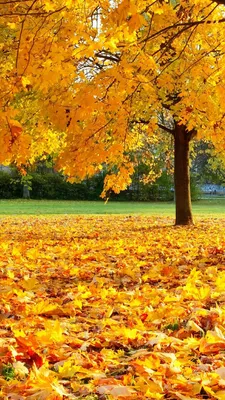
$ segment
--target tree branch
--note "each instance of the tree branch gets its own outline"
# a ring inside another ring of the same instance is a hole
[[[20,50],[20,46],[22,38],[23,31],[25,22],[30,10],[32,9],[34,4],[35,4],[37,0],[33,0],[32,4],[31,4],[26,13],[22,22],[21,27],[19,38],[19,40],[17,52],[16,58],[16,62],[15,64],[17,70],[18,68],[19,54]]]
[[[2,1],[4,2],[0,1],[0,5],[13,4],[18,3],[22,3],[25,1],[23,0],[11,0],[7,1]]]
[[[143,43],[147,41],[151,40],[169,31],[170,30],[177,28],[182,27],[181,31],[179,32],[182,33],[184,29],[185,30],[195,26],[198,26],[204,24],[210,24],[221,23],[225,22],[225,18],[222,18],[217,21],[214,21],[208,20],[203,19],[199,21],[183,22],[176,23],[171,25],[166,26],[168,27],[163,28],[157,32],[148,37],[146,37],[139,41],[139,43]],[[225,0],[224,1],[224,3],[219,3],[225,5]]]
[[[104,50],[100,50],[102,51],[96,52],[95,56],[99,58],[101,58],[105,60],[108,60],[114,62],[119,62],[120,60],[120,55],[111,53]]]
[[[159,123],[157,123],[158,127],[163,130],[172,135],[174,135],[174,130],[167,127]],[[132,120],[129,122],[133,123],[140,124],[148,125],[150,122],[150,120],[139,119],[137,120]]]
[[[0,14],[0,17],[4,17],[6,16],[10,17],[21,16],[48,16],[48,17],[56,13],[58,13],[67,8],[64,6],[56,10],[49,12],[31,12],[27,15],[26,13],[20,12],[10,13],[6,13]]]
[[[171,134],[174,135],[174,130],[167,127],[159,123],[157,123],[158,127],[163,130],[166,131],[166,132]]]

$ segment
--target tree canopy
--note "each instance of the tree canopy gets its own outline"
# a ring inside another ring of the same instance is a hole
[[[187,134],[212,141],[218,150],[223,150],[225,145],[223,130],[225,111],[224,99],[225,95],[224,79],[225,71],[225,30],[224,1],[186,0],[154,1],[138,0],[107,1],[59,0],[44,1],[35,0],[31,1],[5,1],[0,3],[0,67],[1,109],[0,162],[14,162],[23,166],[28,160],[32,162],[38,156],[53,152],[58,154],[57,167],[73,180],[82,179],[101,170],[103,164],[107,166],[109,173],[105,183],[105,195],[110,188],[117,192],[128,184],[135,165],[134,149],[144,148],[148,141],[157,141],[159,130],[173,134],[174,125],[184,126]]]

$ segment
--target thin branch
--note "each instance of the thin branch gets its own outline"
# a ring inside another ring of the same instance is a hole
[[[152,6],[156,3],[157,3],[157,0],[153,1],[150,5],[146,6],[146,8],[141,12],[144,13],[145,13],[149,11]]]
[[[197,27],[195,26],[189,35],[187,41],[182,49],[178,55],[167,64],[165,66],[160,72],[157,76],[156,79],[171,65],[178,60],[179,60],[179,59],[184,52],[187,46],[192,35],[196,29]],[[160,56],[157,61],[158,63],[160,59],[163,55],[164,55],[165,51],[160,55]]]
[[[12,93],[12,88],[11,90],[3,94],[4,95],[0,97],[0,100],[5,99],[5,97],[11,93]]]
[[[12,1],[8,1],[0,2],[0,5],[12,4],[19,3],[24,3],[24,0],[10,0]]]
[[[86,145],[90,139],[91,139],[98,133],[109,125],[113,120],[113,118],[111,118],[106,124],[102,126],[98,129],[92,134],[87,138],[86,138],[84,142],[85,144]],[[75,147],[73,151],[74,153],[79,150],[79,147]]]
[[[186,68],[180,75],[178,75],[179,78],[188,71],[189,71],[198,63],[205,57],[209,55],[211,53],[215,51],[220,45],[220,42],[219,44],[209,51],[204,53],[204,54],[193,63]]]
[[[137,120],[135,120],[129,121],[132,123],[138,124],[149,125],[150,121],[151,120],[146,120],[141,118]],[[163,130],[173,135],[174,135],[174,130],[167,127],[159,123],[157,123],[158,127]]]
[[[91,139],[97,134],[109,125],[113,120],[113,118],[111,118],[106,124],[102,126],[98,129],[92,134],[87,138],[86,138],[84,142],[85,144],[86,145],[90,139]],[[79,148],[77,146],[74,150],[74,152],[78,151]]]
[[[16,69],[18,68],[18,64],[19,56],[20,47],[22,36],[24,26],[25,20],[26,19],[24,19],[21,24],[21,28],[19,36],[18,48],[17,49],[16,60],[15,65]]]
[[[26,18],[33,6],[36,2],[38,0],[33,0],[32,4],[31,4],[26,13],[22,22],[21,27],[19,38],[19,41],[17,51],[16,60],[15,64],[17,70],[18,68],[18,64],[20,48],[24,26],[26,19]]]
[[[45,17],[41,25],[40,25],[35,33],[34,37],[33,37],[31,46],[28,52],[28,56],[27,63],[23,71],[22,75],[24,75],[28,67],[30,62],[31,54],[33,48],[35,44],[35,40],[39,32],[43,26],[47,18],[48,17]]]
[[[8,117],[6,117],[6,121],[10,132],[11,136],[10,144],[13,145],[14,143],[16,138],[14,134],[10,125]]]
[[[174,130],[171,129],[159,123],[157,123],[158,127],[163,130],[173,135],[174,135]]]
[[[95,131],[90,137],[86,139],[85,143],[93,137],[98,133],[109,125],[113,120],[113,118],[111,118],[107,123]]]
[[[7,16],[11,17],[18,16],[50,16],[56,13],[60,12],[65,9],[66,9],[66,6],[64,6],[56,10],[49,12],[33,12],[28,14],[20,12],[16,13],[6,13],[0,14],[0,17],[4,17]]]
[[[186,28],[185,30],[195,26],[198,26],[204,24],[210,24],[221,23],[225,22],[225,18],[222,18],[216,21],[210,21],[212,20],[206,21],[205,19],[198,21],[186,22],[173,24],[161,29],[157,32],[156,32],[149,37],[143,39],[139,41],[139,43],[143,43],[146,41],[151,40],[165,33],[170,30],[181,27]],[[184,31],[182,30],[179,32],[181,33]]]
[[[101,101],[105,100],[105,99],[107,96],[109,89],[113,86],[116,81],[116,79],[114,78],[111,83],[110,83],[106,89],[104,96],[100,99]]]
[[[142,51],[144,50],[147,44],[147,40],[143,45],[141,49],[135,56],[131,62],[132,63],[138,58],[141,52]],[[152,25],[154,14],[155,13],[152,13],[151,20],[149,24],[147,36],[150,36],[150,32],[151,32]],[[156,2],[152,3],[153,4]]]
[[[49,44],[49,48],[47,52],[46,51],[46,56],[47,58],[51,50],[54,40],[54,36],[53,35],[51,42]],[[57,24],[59,21],[59,26],[56,32],[57,35],[60,30],[62,25],[63,18],[61,18],[58,22],[57,20]],[[46,39],[46,42],[42,50],[43,53],[45,51],[48,44],[48,39]],[[54,24],[52,28],[51,29],[56,25]]]
[[[120,56],[120,55],[113,54],[109,52],[102,50],[103,51],[96,52],[95,56],[96,55],[99,58],[103,58],[101,59],[108,60],[114,62],[119,62],[121,57]]]
[[[151,17],[151,22],[150,20],[147,36],[151,37],[150,36],[152,25],[154,14],[154,12]],[[142,47],[142,49],[143,51],[146,46],[147,44],[147,40]]]

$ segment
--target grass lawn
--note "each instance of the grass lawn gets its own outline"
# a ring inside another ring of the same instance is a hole
[[[60,214],[143,214],[152,215],[173,216],[175,211],[175,206],[173,202],[114,202],[110,201],[106,204],[102,201],[68,201],[46,200],[0,200],[0,215],[37,215]],[[206,200],[201,200],[193,203],[193,211],[194,215],[198,215],[219,217],[225,215],[225,199],[208,199]]]

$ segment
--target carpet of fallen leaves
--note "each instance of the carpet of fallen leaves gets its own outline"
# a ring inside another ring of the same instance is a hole
[[[225,400],[225,243],[224,232],[225,220],[213,219],[199,220],[194,227],[174,227],[171,219],[139,216],[59,216],[55,217],[7,217],[0,220],[0,399],[23,400],[49,400],[72,399],[100,400],[111,399],[218,399]]]

